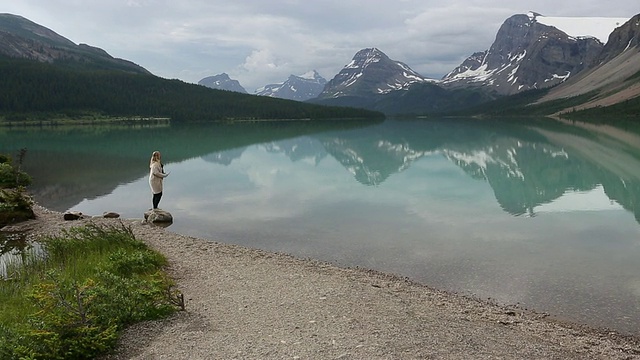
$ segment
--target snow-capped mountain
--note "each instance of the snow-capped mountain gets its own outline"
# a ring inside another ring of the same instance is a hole
[[[609,18],[547,18],[539,14],[531,12],[527,15],[521,14],[515,15],[507,19],[500,28],[490,49],[482,52],[477,52],[468,58],[458,67],[443,77],[442,85],[449,88],[462,87],[482,87],[501,95],[508,95],[531,89],[550,87],[564,81],[588,67],[600,54],[607,36],[618,25],[627,19]],[[566,28],[570,33],[560,30],[556,26]]]
[[[292,100],[303,101],[317,97],[322,91],[327,81],[317,71],[313,70],[300,76],[292,75],[283,83],[269,84],[256,90],[256,95],[267,96]]]
[[[423,77],[402,62],[393,60],[377,48],[366,48],[357,52],[350,63],[345,66],[334,78],[327,83],[319,98],[337,98],[347,96],[368,97],[385,94],[398,90],[408,89],[412,84],[436,81]]]
[[[243,93],[247,93],[247,91],[240,85],[239,81],[231,79],[226,73],[222,73],[214,76],[210,76],[202,79],[197,83],[200,85],[215,89],[231,91]]]
[[[343,106],[368,109],[383,112],[387,114],[407,114],[442,113],[454,109],[459,110],[463,108],[473,106],[492,99],[493,95],[488,94],[475,90],[468,90],[463,88],[447,90],[439,85],[439,80],[423,77],[402,62],[393,60],[376,48],[367,48],[356,53],[351,62],[342,69],[325,87],[322,93],[316,98],[308,101],[319,104],[334,106]]]

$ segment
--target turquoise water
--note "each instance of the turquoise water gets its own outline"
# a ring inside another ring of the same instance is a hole
[[[640,208],[640,135],[625,129],[537,120],[414,119],[374,123],[330,122],[237,123],[146,128],[57,128],[0,130],[0,153],[28,148],[23,168],[35,178],[30,190],[41,205],[60,211],[73,210],[95,215],[114,210],[124,217],[139,218],[152,204],[147,178],[149,156],[154,149],[162,151],[168,176],[160,207],[171,212],[175,220],[169,231],[323,260],[345,266],[360,266],[398,274],[435,287],[550,313],[566,319],[640,335]]]

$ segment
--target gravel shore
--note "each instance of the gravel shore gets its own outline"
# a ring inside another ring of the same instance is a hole
[[[342,268],[326,263],[175,234],[168,229],[143,224],[141,220],[122,220],[97,218],[65,222],[60,214],[36,206],[37,219],[19,226],[36,234],[56,232],[63,228],[87,223],[114,224],[124,223],[132,228],[136,237],[165,255],[169,261],[168,271],[185,297],[186,309],[165,320],[137,324],[126,330],[115,353],[104,358],[108,360],[131,359],[640,359],[640,339],[575,324],[561,323],[545,315],[497,305],[437,290],[400,277],[359,268]]]

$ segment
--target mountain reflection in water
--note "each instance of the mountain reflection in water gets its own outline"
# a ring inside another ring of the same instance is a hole
[[[378,123],[338,122],[281,122],[189,125],[149,129],[96,128],[0,129],[0,152],[14,153],[21,148],[29,149],[23,168],[35,178],[30,190],[39,204],[60,211],[71,209],[90,214],[115,211],[126,217],[140,218],[151,202],[147,182],[148,158],[153,150],[161,150],[170,172],[161,206],[175,215],[170,231],[338,263],[347,266],[362,266],[400,274],[437,287],[535,309],[593,325],[639,334],[640,294],[640,238],[638,198],[640,191],[640,138],[636,133],[618,128],[541,119],[533,120],[422,119],[418,120],[389,120]]]

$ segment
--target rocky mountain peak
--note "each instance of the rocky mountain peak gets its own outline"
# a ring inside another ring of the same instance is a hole
[[[584,94],[591,93],[589,101],[583,104],[558,111],[559,113],[603,106],[607,106],[640,97],[640,82],[637,76],[640,71],[640,13],[627,21],[622,25],[618,27],[609,35],[608,40],[602,51],[592,64],[590,68],[553,89],[537,102],[543,102],[572,97]]]
[[[490,49],[484,52],[475,53],[442,79],[442,85],[449,87],[486,87],[497,94],[506,95],[514,94],[528,89],[543,88],[555,85],[578,73],[587,67],[600,52],[604,44],[592,37],[573,37],[554,27],[540,23],[537,19],[542,15],[531,16],[523,14],[517,14],[507,19],[500,28]]]
[[[631,48],[639,47],[640,43],[640,14],[637,14],[628,21],[613,31],[610,35],[600,55],[595,61],[594,65],[600,64],[611,60],[623,52]]]
[[[381,61],[385,62],[390,60],[386,54],[376,48],[366,48],[357,52],[354,56],[351,62],[344,67],[347,68],[354,68],[365,69],[370,65]]]
[[[290,75],[288,79],[285,82],[265,85],[265,86],[256,90],[257,95],[274,97],[299,101],[305,101],[317,97],[322,91],[327,81],[315,70],[313,70],[301,75]]]
[[[242,93],[247,93],[247,91],[240,85],[239,81],[231,79],[226,73],[223,73],[203,78],[197,83],[210,88],[222,90],[231,91]]]
[[[341,71],[326,85],[319,98],[335,98],[347,96],[369,97],[388,93],[393,91],[407,89],[411,84],[430,81],[419,74],[403,63],[391,59],[377,48],[366,48],[357,52],[349,64],[345,65]]]
[[[326,79],[321,76],[316,70],[313,70],[299,76],[298,77],[308,80],[310,80],[318,82],[326,83]],[[297,76],[291,74],[290,78],[295,77]]]

